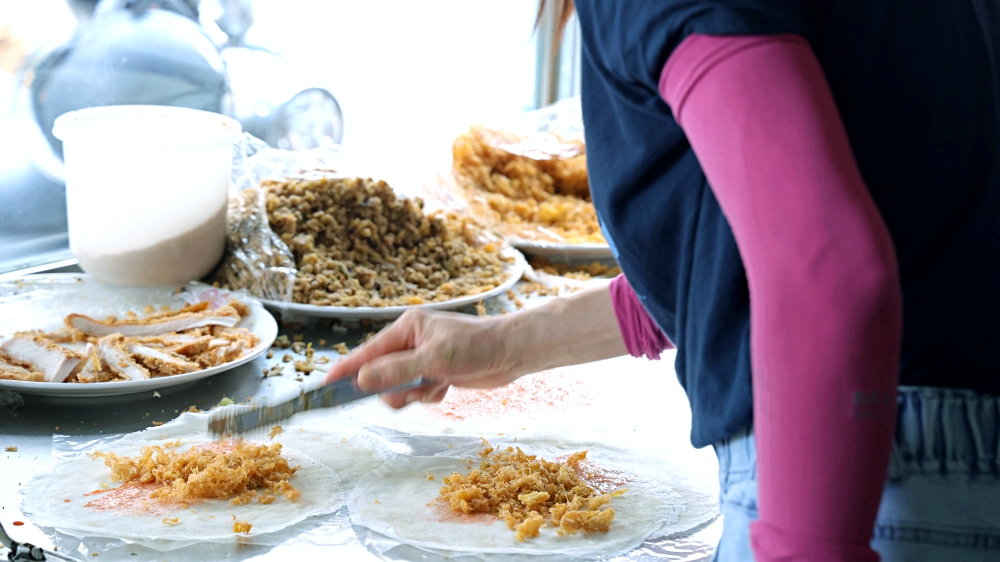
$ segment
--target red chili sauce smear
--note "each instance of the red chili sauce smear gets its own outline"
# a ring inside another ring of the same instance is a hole
[[[544,371],[525,376],[504,387],[493,389],[475,389],[451,388],[442,402],[425,409],[426,414],[434,418],[453,420],[464,420],[469,418],[496,417],[515,414],[552,414],[581,408],[590,405],[592,401],[591,393],[584,383],[553,371]]]
[[[12,525],[13,524],[15,526],[22,526],[25,524],[21,521],[13,521]]]
[[[155,484],[124,484],[119,487],[106,490],[96,490],[86,495],[100,494],[99,496],[85,504],[85,507],[96,509],[102,511],[111,510],[125,514],[146,515],[160,515],[168,513],[177,509],[178,505],[152,498],[151,493],[162,486]]]
[[[103,511],[112,510],[126,514],[149,515],[161,515],[174,511],[179,508],[186,508],[190,501],[183,505],[178,503],[151,498],[152,493],[163,485],[156,483],[141,484],[133,483],[126,483],[116,488],[99,489],[82,495],[87,496],[100,496],[84,504],[87,507]],[[233,450],[236,444],[231,441],[224,441],[197,445],[195,450],[208,450],[217,453],[224,453]]]
[[[426,505],[431,510],[432,516],[437,522],[467,524],[490,525],[498,519],[495,516],[487,513],[477,512],[469,514],[453,509],[447,499],[440,496]]]

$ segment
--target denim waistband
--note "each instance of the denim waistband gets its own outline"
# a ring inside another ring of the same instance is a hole
[[[889,481],[902,479],[911,474],[942,474],[957,473],[996,478],[1000,477],[998,462],[1000,427],[1000,397],[982,394],[971,390],[904,386],[899,388],[897,425],[893,453],[889,468]]]

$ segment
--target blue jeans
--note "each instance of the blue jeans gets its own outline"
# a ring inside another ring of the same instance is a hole
[[[885,488],[871,543],[884,562],[1000,562],[1000,397],[979,394],[973,391],[924,387],[901,387],[896,434]],[[720,466],[720,501],[724,527],[715,560],[719,562],[748,562],[754,560],[749,539],[749,523],[757,518],[757,460],[752,430],[746,430],[715,444]]]

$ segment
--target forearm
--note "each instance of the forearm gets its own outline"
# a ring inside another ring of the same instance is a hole
[[[595,361],[625,355],[627,351],[619,330],[608,287],[602,287],[582,291],[567,298],[556,298],[543,305],[514,314],[495,318],[507,344],[506,352],[513,370],[519,374],[526,374],[546,369]]]
[[[753,370],[754,416],[759,468],[759,519],[752,532],[757,561],[845,561],[878,560],[868,546],[891,448],[901,329],[902,302],[891,237],[857,169],[842,123],[818,62],[802,37],[691,37],[676,50],[664,71],[660,89],[684,129],[732,229],[747,271],[751,303],[751,354]]]

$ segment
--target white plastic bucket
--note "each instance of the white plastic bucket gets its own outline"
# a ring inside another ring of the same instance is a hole
[[[160,285],[184,283],[207,275],[221,258],[225,246],[226,210],[232,158],[232,146],[242,132],[237,121],[219,114],[179,107],[129,105],[96,107],[66,113],[55,120],[53,134],[63,142],[70,248],[83,270],[101,280],[124,285]]]

